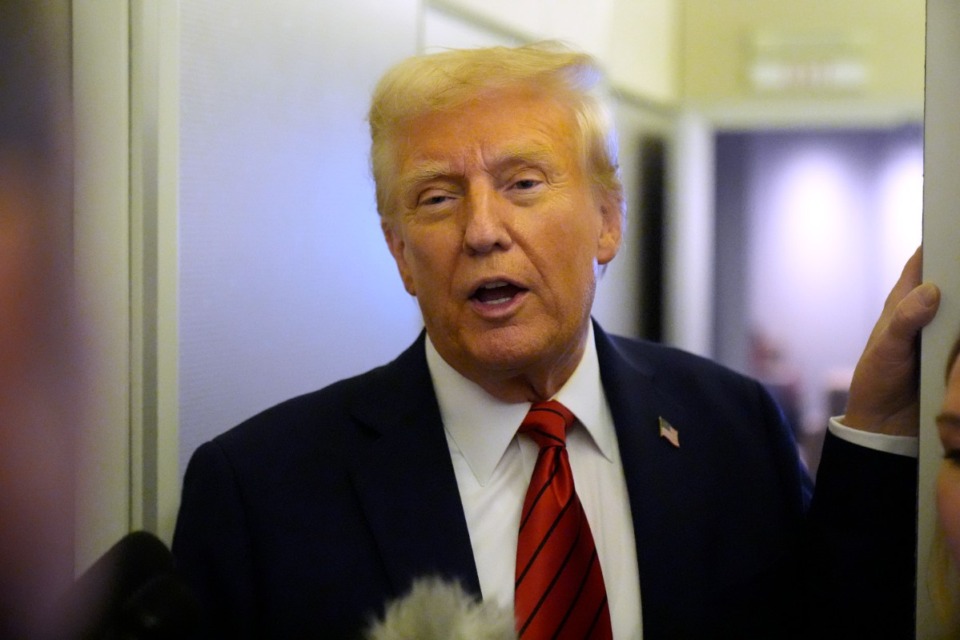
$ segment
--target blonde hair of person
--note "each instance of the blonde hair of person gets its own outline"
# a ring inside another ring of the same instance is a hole
[[[931,552],[931,568],[928,581],[932,601],[942,620],[950,625],[953,631],[960,632],[960,574],[948,547],[943,530],[939,523],[938,517]],[[949,352],[947,360],[945,375],[945,379],[949,380],[950,373],[960,353],[960,336]]]
[[[394,66],[381,79],[374,91],[368,117],[371,135],[371,164],[376,187],[377,208],[381,217],[389,217],[395,209],[395,166],[397,162],[393,143],[405,125],[418,117],[439,112],[451,112],[488,92],[514,88],[536,88],[568,105],[574,115],[579,132],[579,149],[583,165],[601,195],[614,197],[623,216],[624,207],[623,188],[620,180],[614,129],[600,94],[603,73],[592,56],[571,50],[556,42],[543,42],[524,46],[453,50],[411,57]]]

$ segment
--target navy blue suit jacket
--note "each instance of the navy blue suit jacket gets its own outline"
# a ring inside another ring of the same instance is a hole
[[[912,459],[870,451],[827,437],[815,495],[778,408],[760,384],[701,358],[658,345],[610,336],[595,328],[602,381],[615,423],[635,528],[645,638],[737,637],[910,637],[912,626],[916,467]],[[467,589],[480,593],[469,536],[437,404],[427,368],[423,335],[391,364],[275,406],[198,448],[188,466],[173,547],[178,566],[208,609],[212,637],[354,638],[389,599],[402,595],[416,577],[438,575],[461,581]],[[658,417],[667,419],[681,434],[678,449],[659,436]]]

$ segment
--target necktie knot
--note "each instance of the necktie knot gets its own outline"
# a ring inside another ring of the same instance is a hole
[[[575,419],[574,415],[564,405],[557,401],[551,400],[533,404],[520,426],[519,433],[529,435],[541,449],[549,447],[564,447],[567,429],[571,426]]]

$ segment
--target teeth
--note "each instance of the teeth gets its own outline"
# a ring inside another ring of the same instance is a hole
[[[479,286],[472,297],[485,304],[492,305],[497,305],[507,303],[514,299],[519,289],[507,281],[502,280],[490,282]]]

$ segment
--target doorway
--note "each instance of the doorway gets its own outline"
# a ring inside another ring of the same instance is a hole
[[[843,413],[851,374],[885,298],[909,256],[920,243],[922,223],[923,133],[920,123],[887,128],[805,129],[718,132],[715,139],[716,197],[714,354],[719,361],[764,381],[781,404],[796,435],[804,460],[815,475],[827,418]]]

